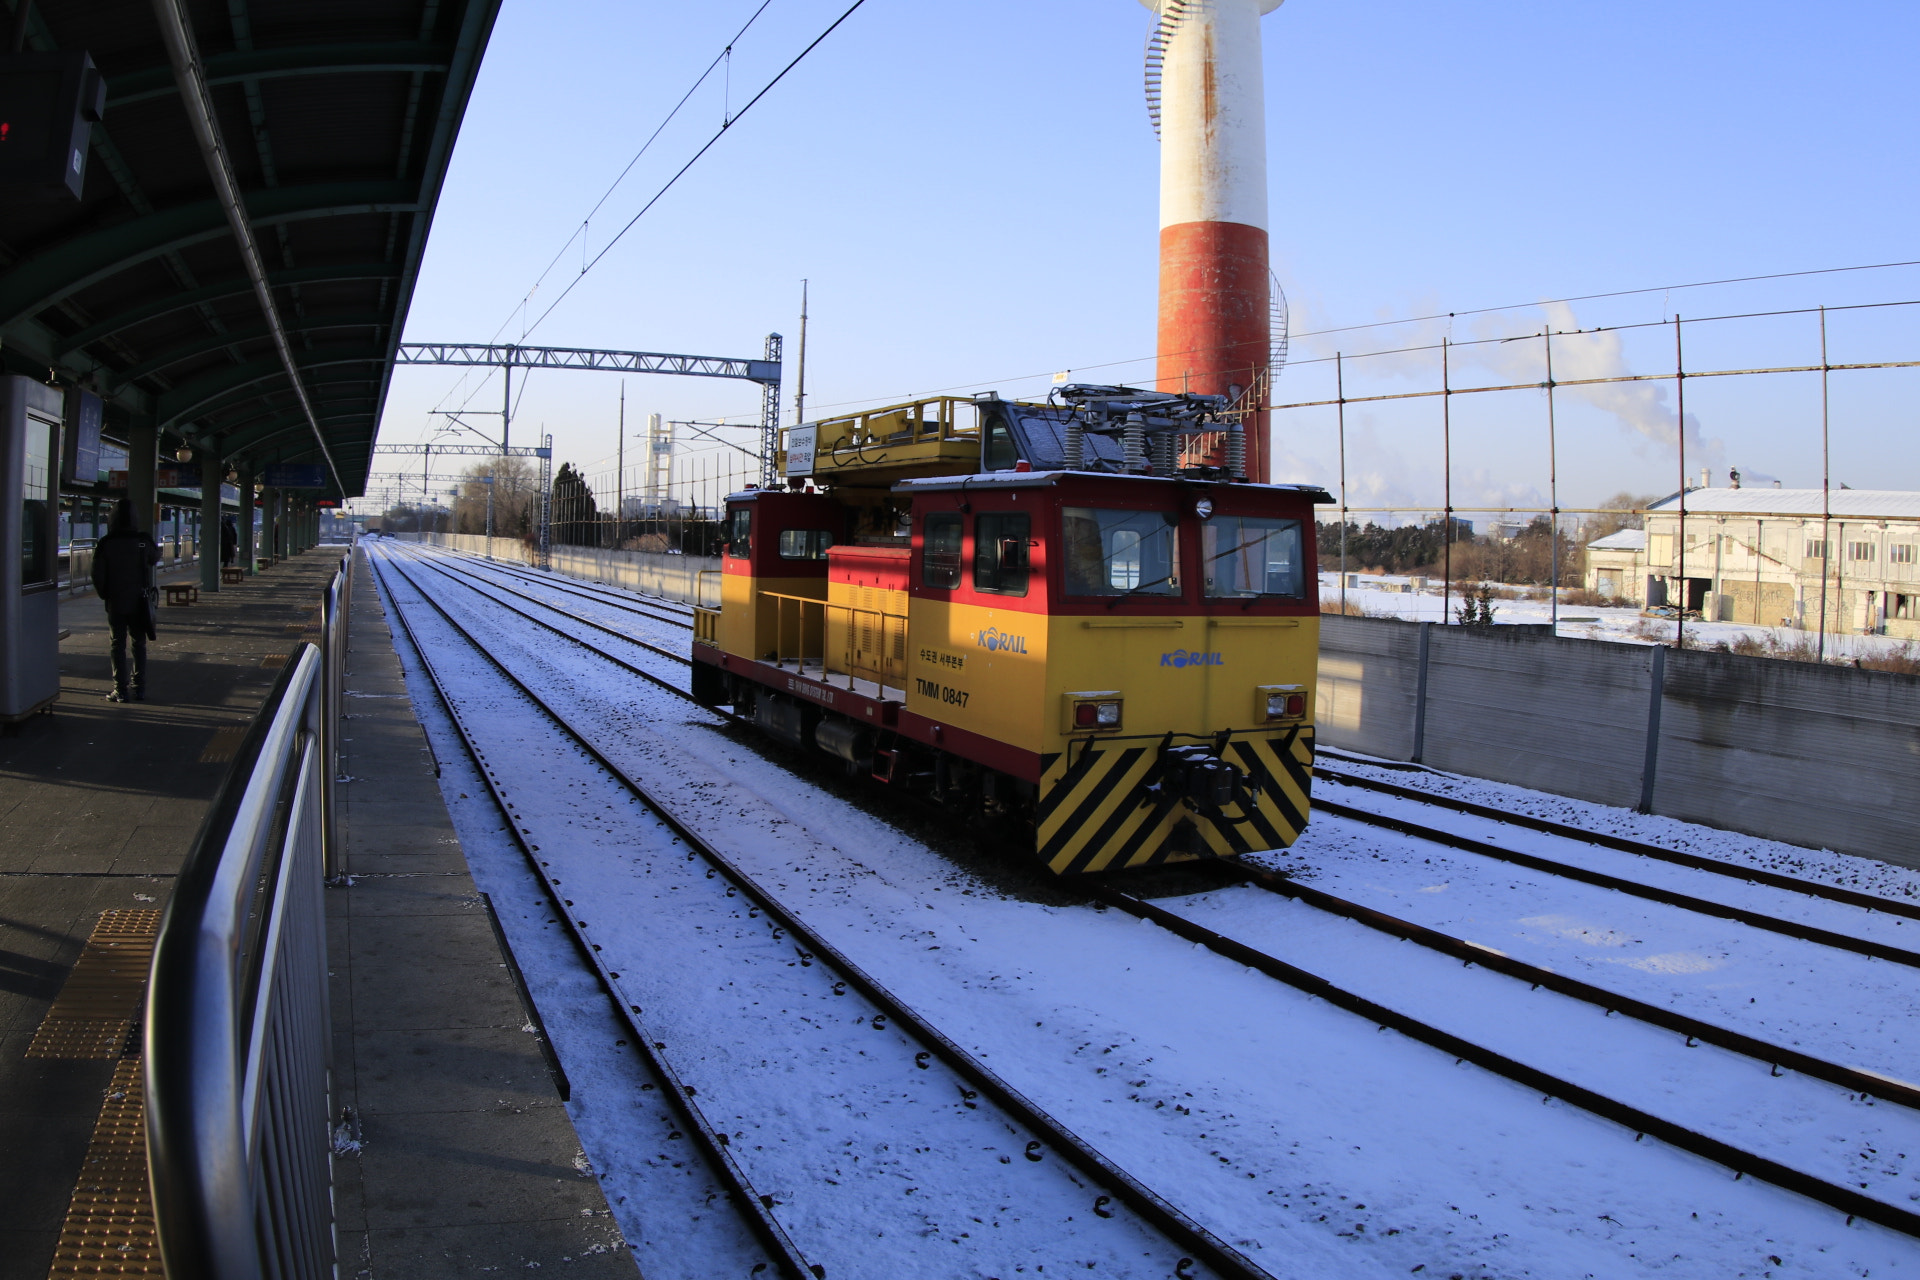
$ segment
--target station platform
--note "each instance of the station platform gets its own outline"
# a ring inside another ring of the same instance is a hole
[[[91,596],[62,602],[61,695],[51,715],[34,716],[0,737],[0,1207],[0,1280],[67,1275],[163,1275],[146,1217],[144,1141],[137,1086],[138,1016],[153,931],[196,832],[255,711],[297,642],[316,638],[318,599],[348,548],[318,546],[187,606],[162,606],[150,651],[146,703],[111,704],[105,613]],[[637,1274],[556,1093],[482,899],[468,876],[369,574],[356,574],[340,786],[348,883],[326,890],[334,1039],[335,1196],[342,1276],[438,1277],[555,1266],[586,1276]]]

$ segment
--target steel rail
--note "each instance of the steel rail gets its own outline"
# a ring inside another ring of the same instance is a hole
[[[1775,1067],[1784,1067],[1864,1095],[1869,1095],[1920,1110],[1920,1086],[1869,1070],[1850,1067],[1727,1028],[1514,958],[1495,948],[1429,928],[1299,882],[1279,873],[1243,864],[1221,863],[1206,865],[1206,872],[1232,884],[1246,884],[1286,897],[1474,965],[1478,965],[1574,999],[1717,1046]]]
[[[540,884],[554,913],[563,923],[578,955],[592,970],[620,1017],[626,1022],[649,1066],[663,1083],[667,1101],[695,1141],[716,1181],[727,1187],[744,1224],[788,1280],[814,1280],[819,1274],[772,1214],[770,1208],[735,1161],[722,1134],[706,1118],[664,1053],[664,1046],[639,1018],[639,1007],[626,999],[611,971],[579,927],[514,821],[502,824]],[[497,778],[401,604],[388,587],[392,609],[471,760],[503,817],[512,813]],[[394,561],[395,573],[485,656],[485,650]],[[386,568],[375,569],[385,583]]]
[[[1859,907],[1920,920],[1920,906],[1879,896],[1757,868],[1744,867],[1701,855],[1689,853],[1459,799],[1329,769],[1316,761],[1315,774],[1345,785],[1389,795],[1619,851]],[[1370,765],[1374,762],[1341,756],[1344,762]]]
[[[1660,1118],[1467,1041],[1335,986],[1329,981],[1128,895],[1089,881],[1089,894],[1227,957],[1486,1069],[1671,1145],[1845,1212],[1914,1236],[1920,1236],[1920,1216]],[[1288,880],[1275,874],[1221,863],[1213,872],[1284,894],[1456,957],[1723,1048],[1861,1093],[1920,1109],[1920,1087],[1867,1071],[1846,1067],[1599,988]],[[583,646],[685,698],[691,694],[570,636]],[[742,880],[741,887],[771,914],[791,919]],[[625,776],[602,758],[603,766],[625,781]],[[671,815],[661,815],[677,833],[681,829]],[[738,877],[726,864],[722,873]]]
[[[1241,1280],[1275,1280],[1265,1270],[1122,1169],[932,1025],[791,912],[721,852],[685,824],[633,776],[609,758],[495,656],[404,570],[397,570],[472,647],[667,826],[669,830],[819,959],[836,971],[899,1028],[922,1043],[951,1070],[1018,1123],[1042,1139],[1089,1180],[1104,1185],[1147,1224],[1220,1275]],[[548,624],[540,624],[560,635],[566,634]]]
[[[1321,976],[1295,966],[1145,901],[1094,882],[1085,887],[1092,897],[1306,993],[1481,1068],[1543,1093],[1545,1102],[1557,1098],[1633,1131],[1637,1138],[1649,1134],[1671,1146],[1705,1158],[1734,1171],[1736,1177],[1750,1176],[1847,1213],[1849,1223],[1856,1217],[1920,1238],[1920,1213],[1903,1209],[1696,1131],[1517,1060],[1350,991]]]
[[[691,613],[677,617],[665,612],[656,613],[649,610],[664,607],[624,602],[604,593],[552,582],[537,575],[499,567],[498,563],[488,564],[482,561],[485,571],[499,572],[528,584],[536,585],[633,613],[645,618],[692,630]],[[465,565],[477,558],[462,554],[456,555],[441,554],[433,557],[422,556],[423,563],[434,559],[452,560]],[[476,572],[470,566],[466,572]]]
[[[536,605],[645,649],[659,656],[690,666],[690,659],[648,641],[636,638],[609,626],[535,599],[504,585],[487,581],[474,575],[460,573],[441,567],[432,557],[418,556],[416,563],[483,595],[482,586],[532,600]],[[523,618],[550,629],[584,647],[593,653],[623,666],[628,670],[659,682],[659,678],[571,635],[548,622],[505,600],[488,595],[490,601]],[[676,692],[683,692],[668,684]]]
[[[1715,917],[1727,919],[1801,940],[1920,968],[1920,953],[1657,887],[1541,857],[1501,848],[1497,845],[1316,797],[1315,807],[1324,812],[1546,872]],[[503,607],[544,627],[684,698],[691,698],[689,691],[583,641],[505,601],[498,601]],[[688,666],[692,660],[548,604],[541,606]],[[1345,778],[1316,766],[1316,773],[1342,783]],[[453,574],[422,557],[422,562],[451,578]],[[1588,834],[1567,828],[1575,839]],[[739,719],[724,712],[714,712],[730,719]]]
[[[470,552],[423,543],[413,543],[408,545],[430,550],[447,558],[481,564],[490,569],[598,598],[627,607],[661,608],[670,612],[683,611],[690,619],[694,606],[689,603],[669,599],[596,582],[593,586],[575,585],[556,581],[553,574],[544,575],[513,560],[487,560]],[[621,596],[632,598],[623,602]]]
[[[1525,853],[1408,820],[1357,809],[1316,795],[1313,806],[1320,812],[1542,872],[1718,918],[1730,920],[1795,939],[1913,967],[1920,967],[1920,953],[1886,944],[1651,885],[1544,857]]]

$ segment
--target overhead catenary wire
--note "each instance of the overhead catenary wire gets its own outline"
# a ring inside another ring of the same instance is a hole
[[[1554,298],[1502,306],[1469,309],[1290,333],[1291,341],[1351,332],[1501,312],[1713,286],[1920,266],[1920,260],[1914,260],[1775,273]],[[1050,378],[1061,366],[1057,364],[1046,369],[996,377],[976,378],[927,391],[861,397],[815,407],[819,409],[836,409],[965,391],[969,389]],[[1079,373],[1152,363],[1163,355],[1195,354],[1191,352],[1167,352],[1069,366]],[[1731,319],[1751,319],[1813,313],[1819,309],[1811,307],[1702,316],[1692,323]],[[1579,330],[1554,330],[1554,336],[1662,327],[1672,322],[1667,314],[1657,321],[1634,322]],[[1439,350],[1435,343],[1365,352],[1345,352],[1348,359]],[[1453,346],[1487,345],[1541,335],[1536,331],[1507,337],[1453,340]],[[1838,311],[1914,305],[1914,300],[1830,306],[1826,310]],[[1304,358],[1290,357],[1289,367],[1333,362],[1334,356]]]
[[[731,114],[697,151],[677,170],[568,284],[537,318],[523,330],[523,337],[533,332],[570,294],[574,288],[678,182],[716,143],[816,48],[867,1],[855,1],[804,48],[743,105],[739,112]]]
[[[773,0],[763,0],[760,4],[666,114],[584,217],[578,230],[568,237],[538,277],[498,326],[488,341],[495,342],[512,322],[516,313],[524,315],[527,304],[568,251],[576,239],[581,240],[583,260],[580,275],[584,275],[591,265],[586,259],[585,233],[591,222],[637,164],[715,70],[725,62],[730,66],[730,56],[734,47],[771,4]],[[462,405],[462,411],[486,384],[489,378],[483,377]],[[444,406],[453,396],[465,378],[464,373],[436,408]],[[531,326],[523,327],[520,337],[524,339],[531,330]]]

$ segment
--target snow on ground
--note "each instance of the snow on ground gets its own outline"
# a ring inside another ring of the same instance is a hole
[[[581,961],[563,925],[553,917],[547,896],[488,799],[485,785],[394,617],[386,578],[377,578],[419,719],[441,766],[440,785],[476,885],[489,896],[572,1089],[567,1111],[624,1237],[650,1280],[706,1280],[719,1275],[746,1275],[764,1256],[724,1201],[725,1192],[675,1133],[677,1121],[659,1099],[661,1084],[631,1044],[628,1026],[615,1016],[594,972]]]
[[[1805,847],[1495,782],[1392,762],[1377,762],[1342,751],[1327,756],[1325,761],[1339,771],[1516,813],[1686,852],[1908,902],[1920,900],[1920,869],[1894,865],[1877,859]],[[1381,812],[1389,812],[1382,796],[1353,794],[1348,798]],[[1433,810],[1417,807],[1405,811],[1429,822],[1437,817]],[[1645,878],[1652,861],[1635,858],[1635,876]],[[1445,815],[1446,823],[1472,821],[1463,815]],[[1920,937],[1900,944],[1920,951]]]
[[[580,729],[883,983],[1123,1165],[1279,1274],[1307,1278],[1364,1276],[1814,1276],[1893,1274],[1914,1261],[1913,1242],[1680,1154],[1399,1038],[1127,917],[1066,902],[1005,868],[934,848],[785,767],[702,712],[484,605],[450,586],[438,594],[497,639],[502,656],[558,703],[578,709]],[[1710,1057],[1648,1045],[1648,1089],[1708,1088],[1724,1115],[1745,1078],[1704,1068],[1669,1083],[1668,1075]],[[1368,962],[1357,946],[1339,958],[1467,1020],[1486,1016],[1478,987],[1423,988],[1420,973]],[[1607,1037],[1591,1069],[1631,1074],[1639,1041]],[[1815,1143],[1821,1158],[1841,1162],[1854,1135],[1832,1110],[1808,1112],[1844,1140]],[[1710,929],[1649,951],[1718,953],[1731,946]],[[457,823],[493,823],[489,807],[449,792]],[[1254,924],[1291,937],[1289,905],[1276,897]],[[828,1090],[811,1085],[825,1143],[840,1124]],[[615,854],[596,855],[608,894],[633,874]],[[656,980],[675,985],[684,957],[655,956]],[[1379,856],[1421,866],[1409,851],[1375,840]],[[1375,833],[1342,837],[1357,862]],[[1837,1007],[1824,965],[1807,978]],[[1303,842],[1293,861],[1341,857]],[[1617,1017],[1587,1026],[1594,1035],[1623,1032]]]
[[[941,1064],[916,1059],[917,1044],[887,1025],[883,1014],[815,963],[693,857],[658,818],[610,783],[602,770],[433,616],[410,615],[496,775],[513,806],[512,816],[612,972],[624,1001],[634,1006],[711,1123],[729,1130],[729,1150],[807,1254],[834,1276],[888,1278],[923,1272],[990,1275],[1052,1265],[1112,1275],[1169,1275],[1179,1259],[1159,1237],[1127,1212],[1095,1212],[1097,1193],[1059,1161],[1029,1153],[1032,1136],[980,1102]],[[669,1167],[689,1143],[681,1134],[654,1135],[653,1165]],[[389,583],[405,604],[410,585]]]
[[[1172,908],[1181,915],[1332,980],[1350,990],[1557,1076],[1735,1145],[1903,1208],[1920,1196],[1920,1112],[1856,1096],[1819,1080],[1790,1073],[1775,1077],[1770,1063],[1699,1043],[1690,1048],[1686,1037],[1551,992],[1531,990],[1527,983],[1415,946],[1356,923],[1249,886],[1186,898]],[[1721,986],[1768,996],[1768,987],[1737,971]],[[1912,1001],[1895,994],[1889,1000],[1911,1024]],[[1825,1056],[1829,1047],[1809,1036],[1800,1046]],[[1588,976],[1578,961],[1549,967]]]
[[[1450,597],[1443,594],[1442,583],[1429,578],[1417,592],[1408,576],[1359,574],[1343,595],[1348,606],[1371,616],[1440,623],[1458,614],[1468,584],[1454,582]],[[1576,606],[1561,602],[1558,612],[1560,637],[1648,644],[1671,641],[1676,626],[1671,619],[1644,618],[1637,607]],[[1743,637],[1787,647],[1812,642],[1813,633],[1798,629],[1688,620],[1685,631],[1703,647],[1731,644]],[[1912,642],[1891,637],[1829,634],[1826,639],[1828,656],[1844,660],[1862,656],[1920,652]],[[1492,601],[1495,625],[1550,624],[1555,616],[1546,589],[1538,589],[1527,599]],[[1341,575],[1334,571],[1320,574],[1322,608],[1337,610],[1342,600]]]

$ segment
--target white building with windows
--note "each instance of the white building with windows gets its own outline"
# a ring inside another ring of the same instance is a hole
[[[1675,495],[1650,506],[1644,520],[1644,546],[1636,554],[1619,535],[1589,545],[1588,587],[1649,605],[1683,605],[1708,620],[1817,629],[1824,608],[1829,632],[1875,633],[1920,640],[1920,492],[1835,489],[1824,500],[1821,489],[1693,488],[1683,496]],[[1595,580],[1602,572],[1626,590],[1604,591]]]

